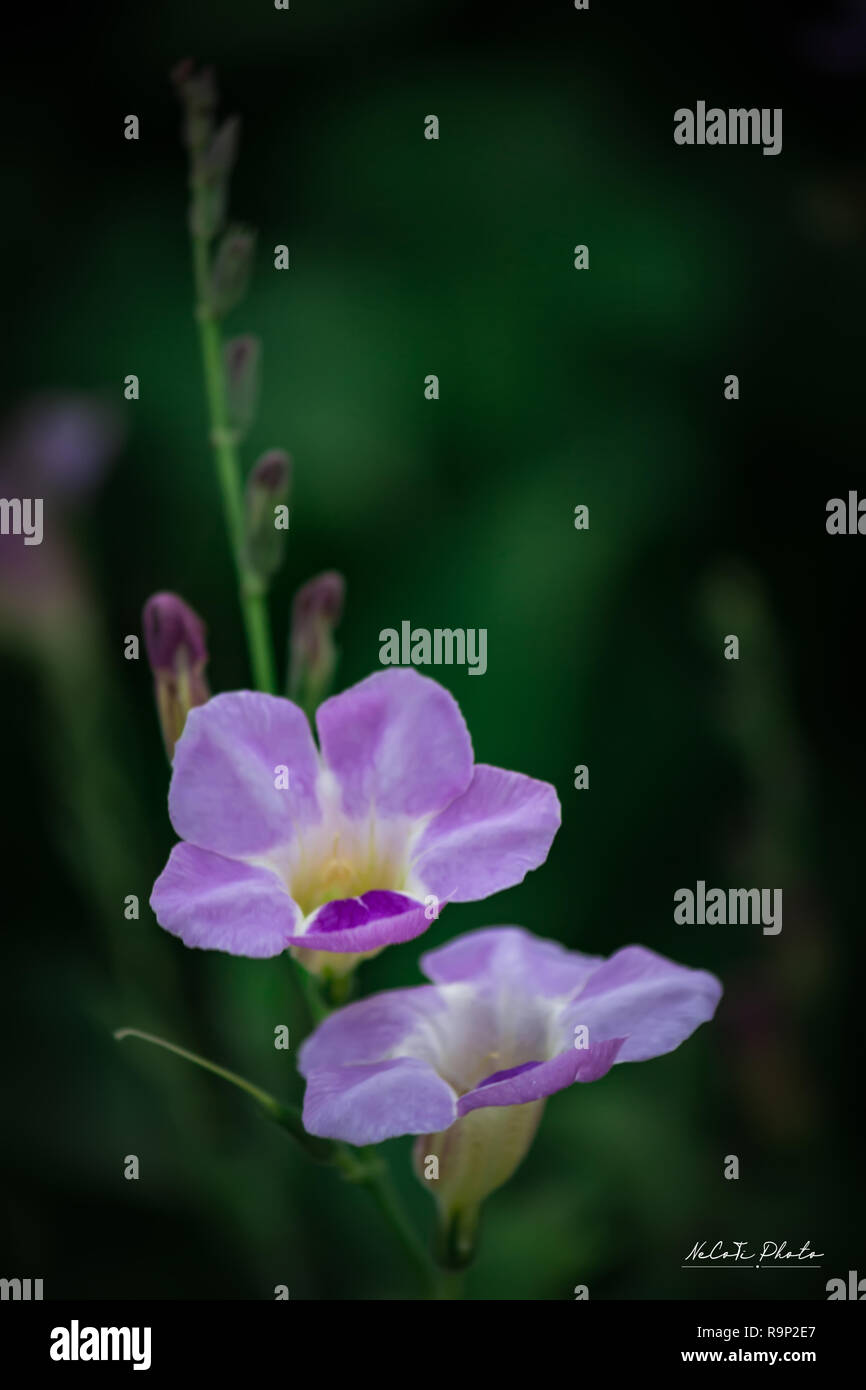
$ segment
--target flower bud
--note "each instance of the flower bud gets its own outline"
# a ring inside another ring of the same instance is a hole
[[[234,115],[225,120],[214,136],[201,161],[202,174],[211,181],[227,180],[233,169],[237,158],[240,134],[240,116]]]
[[[189,210],[189,225],[192,236],[210,241],[219,233],[225,222],[228,189],[226,181],[207,182],[197,177]]]
[[[211,272],[211,302],[214,313],[221,317],[239,303],[246,291],[253,259],[255,243],[255,232],[239,225],[228,229],[220,242]]]
[[[230,175],[237,157],[240,127],[240,118],[234,115],[223,123],[203,152],[197,152],[193,159],[192,179],[193,197],[190,212],[190,224],[193,235],[211,240],[222,230],[225,221]]]
[[[293,600],[290,645],[289,694],[311,713],[327,692],[332,682],[337,660],[337,652],[333,639],[333,631],[341,619],[345,592],[345,581],[339,573],[331,571],[316,576],[296,592]]]
[[[259,394],[261,345],[259,339],[252,335],[244,335],[226,342],[224,353],[224,365],[229,423],[239,440],[245,436],[253,422],[257,411]]]
[[[214,112],[217,104],[217,88],[213,69],[207,68],[197,71],[193,60],[185,60],[172,69],[171,78],[177,94],[185,110],[184,140],[188,148],[196,155],[206,148],[212,137]]]
[[[282,562],[288,518],[287,503],[290,488],[291,464],[289,456],[282,450],[271,450],[262,455],[252,469],[247,480],[245,507],[244,564],[246,574],[260,589],[264,589]]]
[[[540,1122],[544,1106],[544,1099],[517,1105],[480,1107],[459,1118],[447,1129],[437,1134],[420,1136],[413,1147],[413,1164],[416,1174],[436,1198],[438,1209],[437,1259],[447,1268],[462,1268],[471,1261],[475,1247],[481,1202],[510,1178],[527,1153]],[[435,1182],[428,1181],[427,1164],[432,1157],[438,1161],[438,1176]]]
[[[205,640],[205,627],[198,615],[177,595],[170,593],[158,593],[149,599],[143,608],[143,628],[149,663],[154,676],[155,694],[160,724],[167,753],[170,760],[191,708],[205,703],[211,696],[204,673],[208,658]]]

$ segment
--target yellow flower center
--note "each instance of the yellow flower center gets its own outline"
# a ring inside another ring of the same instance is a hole
[[[395,854],[383,853],[372,840],[362,847],[350,837],[336,833],[324,847],[312,847],[309,851],[301,853],[288,875],[288,889],[305,916],[331,901],[360,897],[373,890],[403,891],[406,879],[406,867]]]

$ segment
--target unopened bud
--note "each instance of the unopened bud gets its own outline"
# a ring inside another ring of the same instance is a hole
[[[226,342],[224,353],[225,377],[229,422],[238,439],[244,439],[256,415],[259,395],[261,346],[258,338],[252,335],[244,335]]]
[[[225,222],[228,189],[226,181],[206,182],[197,178],[189,210],[189,223],[192,236],[210,241],[219,233]]]
[[[545,1102],[541,1099],[519,1105],[480,1107],[459,1118],[444,1132],[419,1136],[413,1148],[413,1166],[417,1175],[435,1198],[438,1209],[436,1253],[439,1263],[450,1269],[464,1268],[473,1258],[482,1201],[508,1180],[522,1161],[530,1147],[542,1115]],[[436,1158],[436,1179],[430,1176],[430,1161]]]
[[[188,108],[195,111],[214,111],[218,97],[214,70],[209,67],[197,70],[194,59],[185,59],[177,64],[171,72],[171,79],[179,97]]]
[[[218,130],[202,158],[201,165],[203,174],[210,179],[227,179],[234,167],[238,153],[240,133],[240,117],[235,115],[226,119]]]
[[[290,646],[289,694],[311,714],[330,688],[337,662],[337,652],[332,633],[342,617],[346,582],[339,573],[330,570],[315,577],[297,591],[293,601]]]
[[[218,317],[224,315],[243,298],[250,275],[255,245],[255,234],[251,229],[238,226],[229,229],[223,237],[218,248],[211,274],[211,307]]]
[[[176,91],[185,111],[184,141],[193,154],[199,154],[211,141],[213,129],[213,117],[218,98],[215,76],[211,67],[196,71],[193,60],[184,60],[173,69],[171,76]]]
[[[262,591],[282,562],[288,521],[287,503],[291,476],[291,462],[289,456],[282,450],[271,450],[260,457],[249,474],[246,489],[244,552],[244,566],[247,576]]]
[[[204,624],[195,612],[177,595],[170,593],[159,593],[149,598],[143,609],[143,628],[149,663],[154,677],[155,693],[160,724],[168,757],[172,758],[175,745],[181,734],[190,709],[206,702],[211,696],[204,673],[208,659]]]
[[[234,116],[226,120],[203,151],[198,151],[193,157],[192,180],[193,197],[190,212],[190,222],[193,235],[211,240],[222,230],[225,221],[230,177],[237,156],[240,128],[240,117]]]

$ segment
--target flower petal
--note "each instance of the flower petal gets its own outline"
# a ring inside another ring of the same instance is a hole
[[[618,1037],[584,1049],[572,1048],[549,1060],[525,1064],[504,1073],[496,1073],[462,1096],[458,1103],[458,1112],[461,1116],[479,1108],[522,1104],[544,1098],[576,1082],[589,1082],[597,1080],[610,1070],[625,1040]]]
[[[409,669],[381,671],[322,704],[316,716],[323,759],[341,786],[343,811],[350,817],[363,817],[373,805],[379,814],[421,816],[439,811],[468,787],[472,773],[472,746],[466,726],[455,699],[440,684]]]
[[[431,926],[423,904],[406,895],[386,890],[372,890],[359,897],[332,901],[319,908],[293,939],[292,944],[315,950],[356,953],[376,950],[384,946],[409,940],[421,934]]]
[[[303,1043],[298,1056],[298,1069],[304,1077],[319,1068],[333,1068],[343,1064],[375,1062],[384,1059],[400,1045],[415,1034],[426,1029],[432,1020],[447,1013],[447,1005],[440,992],[430,985],[386,991],[346,1005],[325,1019]]]
[[[574,993],[603,962],[603,958],[590,956],[570,951],[555,941],[536,937],[521,927],[486,928],[470,932],[421,957],[421,969],[430,980],[442,984],[467,980],[478,987],[495,989],[509,982],[519,985],[521,992],[533,997],[566,998]]]
[[[286,949],[293,932],[301,921],[301,914],[277,875],[266,869],[254,867],[181,842],[172,850],[166,867],[155,883],[150,903],[160,925],[183,940],[187,946],[221,950],[249,957],[272,957]]]
[[[374,1144],[399,1135],[434,1133],[446,1128],[454,1122],[457,1112],[455,1092],[426,1063],[413,1058],[399,1058],[371,1064],[318,1069],[309,1078],[304,1098],[303,1119],[305,1128],[316,1136],[343,1140],[354,1145]]]
[[[169,813],[177,834],[199,847],[235,857],[264,852],[293,840],[296,828],[318,822],[321,815],[316,793],[319,762],[307,720],[301,710],[288,700],[254,692],[242,691],[217,695],[206,704],[192,710],[176,748],[169,797]],[[288,768],[288,788],[277,787],[276,768]]]
[[[479,764],[467,790],[431,821],[419,841],[411,867],[416,880],[438,896],[460,902],[480,899],[521,882],[527,872],[544,863],[561,820],[561,809],[555,789],[549,784],[514,772]]]
[[[588,1026],[590,1046],[614,1037],[626,1037],[616,1060],[620,1062],[645,1060],[672,1051],[713,1015],[722,993],[721,983],[710,973],[682,966],[642,946],[631,946],[620,950],[597,968],[563,1015],[563,1028],[571,1036],[576,1025]]]

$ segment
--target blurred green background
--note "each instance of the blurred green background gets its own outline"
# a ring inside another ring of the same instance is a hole
[[[158,928],[145,902],[174,838],[166,814],[167,775],[146,662],[124,662],[123,643],[155,589],[179,591],[208,622],[213,690],[244,687],[249,672],[207,434],[186,237],[185,164],[168,70],[186,55],[217,65],[225,110],[245,123],[231,212],[259,229],[260,253],[249,296],[226,326],[264,339],[263,405],[245,457],[282,445],[295,457],[290,547],[271,607],[281,653],[292,589],[322,568],[347,576],[340,686],[376,669],[381,627],[487,627],[488,674],[437,669],[465,712],[479,759],[552,781],[563,800],[564,821],[546,866],[494,901],[451,907],[423,940],[392,949],[361,969],[363,991],[420,982],[419,952],[474,927],[514,923],[594,954],[637,942],[721,976],[726,992],[716,1020],[675,1053],[552,1097],[534,1148],[513,1180],[487,1202],[481,1252],[466,1281],[469,1299],[564,1299],[586,1283],[592,1299],[823,1297],[826,1279],[863,1266],[861,1088],[863,943],[858,883],[864,763],[857,598],[863,540],[825,535],[825,501],[861,484],[864,169],[855,102],[859,73],[827,68],[811,28],[821,7],[726,5],[711,25],[688,6],[534,5],[517,13],[434,0],[293,0],[289,13],[221,0],[78,14],[57,6],[29,16],[4,73],[2,275],[5,467],[17,409],[46,389],[108,400],[125,429],[112,465],[23,572],[0,565],[5,804],[2,1214],[0,1273],[45,1279],[45,1297],[266,1298],[389,1298],[413,1293],[402,1255],[365,1193],[312,1166],[236,1092],[168,1055],[110,1036],[122,1024],[158,1032],[296,1100],[301,1086],[272,1036],[281,1022],[300,1040],[303,1015],[287,963],[188,951]],[[673,110],[697,101],[784,107],[784,151],[680,149],[672,141]],[[783,887],[785,928],[675,926],[672,893],[702,877],[710,885]],[[824,1253],[821,1272],[684,1271],[684,1255],[701,1239],[809,1242]],[[385,1149],[417,1227],[430,1232],[434,1206],[409,1171],[409,1139]],[[275,273],[271,247],[285,242],[293,268]],[[725,634],[740,635],[740,662],[722,660]],[[740,375],[741,401],[722,399],[727,373]],[[590,246],[590,272],[573,270],[575,244]],[[123,402],[123,377],[135,372],[142,399]],[[141,921],[123,919],[126,894],[141,896]],[[122,139],[126,114],[140,116],[140,141]],[[139,1155],[141,1180],[123,1179],[124,1155]],[[440,375],[441,400],[424,400],[426,374]],[[590,790],[573,789],[575,764],[590,766]],[[576,504],[590,506],[590,531],[574,531]],[[741,1158],[739,1182],[722,1177],[727,1154]],[[440,117],[440,141],[422,138],[429,113]]]

